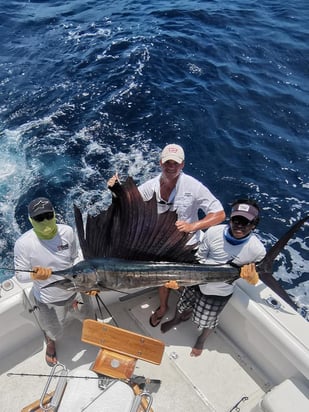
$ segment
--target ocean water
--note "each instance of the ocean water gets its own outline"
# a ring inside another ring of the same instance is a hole
[[[0,230],[1,268],[12,268],[14,243],[18,236],[31,227],[27,215],[27,204],[36,196],[48,196],[54,201],[59,221],[74,225],[73,202],[87,212],[94,213],[110,205],[110,194],[106,189],[106,181],[117,170],[123,180],[130,174],[138,184],[159,172],[159,153],[165,144],[175,142],[181,144],[187,153],[185,171],[205,183],[222,202],[227,212],[232,201],[240,196],[256,197],[263,211],[258,233],[268,249],[298,219],[309,213],[308,153],[309,57],[309,2],[305,0],[286,1],[282,0],[166,0],[150,1],[126,0],[8,1],[0,0],[0,92]],[[276,261],[274,276],[304,309],[309,308],[308,225],[304,226],[288,244]],[[1,269],[0,280],[12,277],[12,271]]]

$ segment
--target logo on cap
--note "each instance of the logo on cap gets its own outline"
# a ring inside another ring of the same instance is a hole
[[[252,205],[244,203],[240,203],[235,205],[234,205],[232,209],[231,217],[238,216],[242,216],[246,218],[250,221],[254,220],[257,216],[258,218],[259,213],[258,209]]]
[[[161,155],[161,159],[162,163],[164,163],[169,160],[172,160],[180,164],[183,162],[185,157],[184,152],[181,146],[175,144],[171,144],[166,146],[163,150]]]
[[[32,206],[32,211],[34,212],[38,209],[44,209],[49,203],[49,201],[39,200],[40,201]]]

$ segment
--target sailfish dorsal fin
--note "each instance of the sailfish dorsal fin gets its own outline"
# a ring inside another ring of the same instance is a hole
[[[75,219],[81,248],[85,259],[100,257],[116,257],[132,260],[157,261],[184,262],[189,263],[198,262],[194,254],[195,245],[186,245],[193,235],[178,231],[175,225],[177,217],[176,211],[168,211],[159,215],[157,211],[157,203],[155,195],[148,201],[144,201],[132,178],[128,177],[124,184],[117,184],[112,187],[113,197],[112,204],[105,210],[94,216],[88,214],[85,227],[84,226],[81,211],[74,205]]]

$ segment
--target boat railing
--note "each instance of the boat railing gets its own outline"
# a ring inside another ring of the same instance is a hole
[[[67,370],[66,366],[60,363],[58,363],[53,366],[48,379],[41,396],[40,401],[40,408],[44,411],[49,412],[56,411],[60,404],[67,382],[68,368]],[[51,388],[51,383],[54,377],[58,376],[58,381],[55,390],[51,399],[47,404],[45,400]]]

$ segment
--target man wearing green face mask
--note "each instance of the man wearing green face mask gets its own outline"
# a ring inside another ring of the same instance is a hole
[[[33,227],[17,239],[14,249],[14,261],[17,279],[21,282],[33,281],[33,294],[36,305],[39,309],[38,314],[40,324],[46,338],[46,361],[50,367],[57,363],[56,348],[56,341],[61,337],[65,320],[69,311],[76,309],[76,301],[83,301],[82,310],[78,314],[81,319],[90,318],[95,318],[95,314],[91,304],[91,297],[83,294],[77,298],[76,293],[53,287],[44,289],[43,287],[63,278],[52,274],[55,271],[67,269],[79,260],[77,244],[73,230],[70,226],[63,224],[57,224],[53,206],[49,199],[41,197],[33,200],[28,207],[29,219]]]

